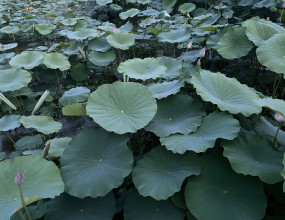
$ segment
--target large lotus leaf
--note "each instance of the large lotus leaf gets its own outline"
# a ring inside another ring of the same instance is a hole
[[[159,100],[157,104],[158,104],[158,108],[157,113],[153,119],[145,128],[148,131],[154,132],[157,136],[162,137],[166,137],[172,134],[178,133],[185,134],[189,134],[189,133],[197,130],[197,127],[201,125],[202,120],[202,116],[205,116],[206,114],[201,104],[196,100],[194,100],[191,96],[177,95],[175,96],[171,96],[165,99]]]
[[[285,47],[284,43],[285,39],[285,33],[281,33],[275,35],[269,39],[263,42],[258,48],[256,52],[257,53],[257,57],[259,61],[262,65],[266,66],[271,70],[277,73],[281,73],[285,74]]]
[[[0,131],[4,131],[13,130],[19,127],[20,127],[20,116],[18,115],[6,115],[1,118],[0,119]]]
[[[181,155],[173,153],[160,146],[147,153],[137,164],[132,173],[133,181],[139,193],[145,197],[150,196],[157,200],[164,200],[168,198],[180,190],[183,182],[185,178],[191,175],[197,175],[201,172],[201,168],[197,156],[194,152],[190,152],[186,154]]]
[[[35,201],[45,198],[53,198],[61,194],[64,190],[64,185],[62,181],[58,167],[52,162],[48,161],[43,158],[30,155],[31,156],[25,156],[17,157],[12,160],[7,160],[0,162],[0,183],[0,195],[1,193],[0,202],[0,214],[2,220],[10,220],[10,218],[14,212],[21,208],[21,200],[18,186],[15,182],[15,178],[18,172],[22,172],[25,177],[23,184],[21,185],[24,199],[25,199],[27,205]]]
[[[170,9],[171,8],[176,4],[177,0],[162,0],[162,8],[165,9]]]
[[[62,22],[63,25],[72,26],[76,24],[77,23],[77,19],[75,18],[69,18],[62,20],[61,24]]]
[[[204,101],[208,101],[218,105],[219,109],[223,111],[228,111],[233,114],[241,113],[246,116],[250,116],[252,114],[256,114],[261,112],[262,108],[257,105],[254,101],[259,99],[259,97],[252,89],[245,85],[238,82],[236,79],[227,77],[223,74],[219,73],[215,73],[205,70],[201,70],[198,74],[192,77],[191,81],[197,92],[202,98]]]
[[[50,24],[37,24],[36,23],[35,28],[41,35],[47,35],[51,33],[53,29],[53,26]]]
[[[135,41],[132,35],[131,35],[127,33],[120,32],[116,32],[111,34],[106,38],[108,43],[113,47],[119,49],[126,50],[130,47],[134,45]]]
[[[166,146],[167,149],[173,151],[174,153],[178,153],[182,154],[186,151],[189,150],[197,152],[197,153],[204,152],[209,148],[214,147],[216,139],[221,138],[229,140],[233,140],[238,134],[240,128],[238,120],[234,119],[232,115],[221,112],[215,112],[210,114],[204,118],[201,125],[195,133],[191,133],[187,135],[176,134],[165,138],[160,138],[161,144]]]
[[[49,146],[48,157],[60,157],[65,149],[68,145],[71,140],[71,138],[69,137],[64,137],[60,138],[55,138],[48,141],[47,140],[46,147],[49,143]]]
[[[154,58],[148,58],[142,59],[138,58],[134,58],[121,63],[118,68],[118,72],[123,73],[127,75],[132,78],[137,79],[145,80],[148,79],[155,79],[161,76],[165,73],[167,69],[158,59]]]
[[[174,81],[159,83],[154,83],[147,86],[149,89],[153,94],[155,98],[160,99],[165,98],[171,95],[173,95],[179,92],[182,86],[183,88],[184,84],[184,81],[182,80],[174,80]]]
[[[190,32],[184,29],[179,29],[177,30],[171,30],[167,32],[162,32],[159,34],[158,35],[158,40],[161,42],[177,43],[181,43],[189,40],[190,36],[191,36]]]
[[[43,55],[39,52],[33,51],[25,51],[18,55],[17,55],[10,60],[9,64],[13,67],[20,68],[22,67],[26,69],[32,69],[37,66],[41,63],[43,59]]]
[[[112,0],[96,0],[96,3],[99,5],[104,5],[112,3]]]
[[[93,50],[101,52],[107,52],[111,47],[109,43],[107,41],[105,37],[99,37],[101,38],[97,38],[92,40],[88,42],[88,48],[89,50]]]
[[[185,211],[173,205],[173,203],[169,200],[165,200],[158,201],[153,199],[149,197],[143,197],[138,194],[136,190],[132,189],[128,192],[124,208],[124,219],[127,220],[145,220],[149,219],[156,220],[183,220],[185,216]]]
[[[285,116],[285,101],[280,99],[272,99],[271,97],[267,97],[267,98],[260,99],[255,101],[259,106],[269,108],[280,113],[284,116]]]
[[[146,126],[153,118],[156,113],[157,109],[156,101],[151,92],[148,88],[138,83],[129,82],[125,83],[121,82],[117,82],[112,84],[107,84],[99,86],[97,90],[91,94],[88,100],[86,110],[88,115],[92,117],[94,121],[108,131],[114,131],[115,133],[122,134],[129,132],[135,132],[140,129]]]
[[[81,63],[77,63],[77,64],[71,67],[70,70],[70,74],[72,78],[73,79],[78,82],[79,82],[83,81],[87,79],[90,73],[90,70],[89,69],[85,64]]]
[[[135,8],[132,8],[124,12],[121,12],[119,15],[119,16],[121,19],[126,20],[128,18],[134,17],[135,16],[140,12],[139,10]]]
[[[18,44],[17,43],[5,44],[1,44],[0,42],[0,52],[4,52],[4,51],[12,49],[18,46]]]
[[[0,70],[0,91],[6,92],[9,91],[13,91],[18,90],[24,87],[26,87],[31,80],[32,79],[31,74],[27,71],[15,68],[11,68],[13,69]]]
[[[15,34],[20,31],[19,27],[17,26],[6,26],[0,29],[0,33],[11,34]]]
[[[54,199],[49,201],[45,216],[45,220],[104,220],[111,220],[115,212],[115,199],[113,193],[109,193],[107,196],[94,199],[95,198],[88,198],[80,199],[69,195],[65,193]]]
[[[62,124],[58,122],[54,121],[55,120],[51,117],[47,116],[38,116],[33,115],[29,116],[23,116],[20,118],[20,122],[22,123],[25,128],[33,128],[40,132],[44,134],[50,134],[56,132],[57,132],[62,128]]]
[[[178,9],[179,12],[183,13],[183,14],[192,12],[196,7],[196,5],[192,3],[185,3],[181,5],[180,5]]]
[[[249,40],[245,33],[246,29],[245,27],[238,27],[240,28],[229,29],[228,32],[221,37],[217,45],[217,50],[224,58],[229,59],[239,58],[243,56],[246,56],[253,47],[253,43]]]
[[[272,22],[264,20],[265,19],[259,20],[254,20],[249,23],[246,30],[246,34],[251,41],[257,46],[260,46],[262,42],[266,41],[274,35],[285,31],[285,29],[278,25]]]
[[[202,165],[202,171],[200,175],[196,177],[191,177],[186,185],[185,194],[186,203],[188,208],[195,217],[200,220],[224,220],[228,219],[235,220],[253,220],[262,219],[265,213],[267,202],[264,194],[262,185],[260,181],[253,177],[245,176],[235,173],[231,168],[228,162],[223,157],[216,154],[208,154],[201,157]]]
[[[90,62],[91,62],[95,65],[100,66],[107,66],[108,64],[116,59],[116,56],[113,50],[110,50],[106,52],[102,52],[92,51],[92,52],[88,54],[88,58]]]
[[[246,175],[259,176],[260,180],[269,184],[273,184],[278,182],[282,180],[280,173],[283,168],[282,159],[283,161],[283,152],[276,151],[272,146],[272,142],[269,141],[256,134],[252,135],[248,134],[249,135],[240,136],[232,141],[223,141],[222,145],[224,148],[224,156],[228,158],[234,171]]]
[[[49,54],[44,54],[44,57],[43,62],[48,68],[53,69],[58,69],[62,71],[67,70],[69,69],[71,65],[70,64],[67,57],[62,54],[58,53],[47,53]]]
[[[101,34],[98,30],[94,29],[90,29],[82,28],[78,30],[73,32],[68,32],[68,34],[66,36],[70,39],[78,40],[82,40],[86,39],[90,37],[94,37],[93,38],[100,36]]]
[[[162,57],[158,59],[167,67],[167,70],[161,77],[165,79],[170,80],[179,77],[181,73],[182,65],[182,61],[176,58],[166,57]]]
[[[90,90],[88,88],[84,87],[77,87],[72,89],[71,89],[65,92],[64,92],[63,96],[59,99],[59,103],[64,106],[66,105],[70,105],[76,103],[83,102],[87,100],[90,94]]]
[[[35,149],[41,145],[42,143],[41,135],[39,133],[38,135],[30,136],[26,136],[18,140],[16,143],[17,148],[22,151],[24,150],[28,150]]]
[[[114,188],[118,188],[125,178],[132,170],[133,159],[132,154],[127,145],[127,141],[129,140],[128,135],[119,135],[106,131],[99,127],[89,127],[82,130],[78,135],[74,136],[66,149],[61,156],[61,172],[65,185],[65,190],[71,195],[81,198],[89,196],[92,197],[104,196]]]
[[[62,108],[62,112],[64,116],[88,116],[86,112],[86,103],[76,103],[74,104],[65,106]]]

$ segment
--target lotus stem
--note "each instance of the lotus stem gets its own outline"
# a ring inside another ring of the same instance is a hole
[[[22,206],[23,206],[27,214],[29,220],[32,220],[30,214],[28,210],[25,202],[23,196],[21,185],[18,185],[19,187],[20,194]]]
[[[2,100],[4,102],[10,107],[14,110],[18,110],[17,109],[5,96],[1,93],[0,94],[0,100]]]
[[[282,124],[280,124],[275,134],[273,144],[273,148],[275,144],[275,141],[276,143],[278,133],[282,126]],[[277,149],[278,149],[278,148],[277,147]]]
[[[278,77],[278,74],[275,79],[274,84],[272,96],[273,100],[275,98],[279,85],[281,81],[281,77]],[[277,78],[278,79],[278,83],[277,80]],[[276,83],[277,82],[277,85]]]
[[[47,89],[42,95],[38,101],[34,109],[31,114],[34,115],[40,108],[48,96],[49,96],[50,93]]]
[[[19,209],[18,212],[20,216],[22,219],[22,220],[26,220],[25,216],[23,214]]]

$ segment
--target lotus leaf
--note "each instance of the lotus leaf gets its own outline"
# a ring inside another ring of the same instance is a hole
[[[204,152],[209,148],[213,148],[217,139],[220,138],[231,140],[238,136],[238,133],[240,129],[239,122],[230,115],[222,112],[214,112],[204,118],[201,125],[195,133],[191,133],[186,135],[178,134],[173,135],[164,138],[160,138],[161,144],[166,146],[167,149],[173,151],[174,153],[178,153],[182,154],[188,150],[193,151],[198,153]]]
[[[192,3],[185,3],[181,5],[180,5],[178,9],[182,14],[183,12],[183,14],[192,12],[196,7],[196,5]]]
[[[62,19],[62,24],[68,26],[72,26],[76,24],[77,23],[77,19],[75,18],[68,18],[63,20]]]
[[[91,62],[95,65],[100,66],[107,66],[108,64],[116,59],[116,56],[113,50],[110,50],[106,52],[102,52],[92,51],[92,52],[88,54],[88,58],[90,62]]]
[[[183,182],[185,178],[191,175],[199,175],[201,169],[197,155],[193,152],[181,155],[173,153],[160,146],[148,152],[143,159],[138,162],[132,173],[133,181],[139,193],[145,197],[150,196],[157,200],[164,200],[168,198],[180,190]]]
[[[12,49],[18,46],[18,44],[17,43],[5,44],[1,44],[0,42],[0,52],[1,52]]]
[[[78,87],[71,89],[65,92],[64,92],[63,96],[59,99],[59,103],[64,106],[69,105],[80,102],[83,102],[87,100],[90,94],[90,90],[88,88],[84,87]]]
[[[125,19],[130,18],[136,16],[140,11],[137,9],[135,8],[131,8],[133,9],[130,9],[124,12],[121,12],[119,15],[122,20],[127,20]]]
[[[180,43],[183,42],[188,41],[191,35],[190,32],[184,29],[179,29],[177,30],[171,30],[167,32],[162,32],[158,34],[158,38],[160,42]]]
[[[132,170],[133,157],[131,152],[127,146],[127,142],[129,139],[128,135],[118,135],[104,130],[104,129],[97,127],[89,127],[80,131],[80,133],[72,138],[68,146],[61,156],[61,172],[65,185],[65,190],[71,195],[81,198],[89,196],[95,198],[99,196],[104,196],[114,188],[120,186],[124,179]]]
[[[55,138],[48,141],[47,141],[45,146],[50,145],[49,147],[48,156],[46,157],[60,157],[64,151],[65,149],[68,145],[72,138],[68,137],[63,137],[61,138]]]
[[[6,115],[1,118],[0,119],[0,131],[4,131],[13,130],[19,127],[20,127],[20,116],[18,115]]]
[[[19,68],[24,67],[22,68],[28,69],[32,69],[42,63],[43,57],[42,53],[34,51],[25,51],[18,55],[17,55],[11,59],[9,63],[12,67]]]
[[[129,47],[133,46],[135,42],[134,38],[130,34],[121,32],[116,32],[111,34],[106,38],[108,43],[113,47],[119,49],[125,50],[129,49]]]
[[[155,79],[162,76],[166,71],[167,67],[162,64],[158,59],[154,58],[148,58],[142,59],[138,58],[134,58],[126,61],[120,64],[118,68],[118,72],[125,74],[132,78],[137,79],[145,80],[150,79]]]
[[[252,89],[247,86],[240,83],[235,79],[226,77],[224,74],[219,73],[215,73],[205,70],[201,70],[198,74],[192,77],[191,81],[197,92],[202,98],[204,101],[208,101],[218,105],[219,109],[223,111],[228,111],[233,114],[241,113],[246,116],[250,116],[252,114],[256,114],[261,112],[261,107],[254,103],[259,97]]]
[[[155,100],[150,90],[146,87],[138,83],[129,82],[125,83],[121,82],[117,82],[112,84],[106,84],[98,87],[96,91],[91,94],[88,100],[86,110],[88,115],[92,117],[94,121],[108,131],[114,131],[115,133],[122,134],[129,132],[135,132],[140,129],[146,126],[153,118],[156,113],[157,109],[157,105]]]
[[[55,122],[53,118],[48,116],[38,116],[32,115],[30,116],[23,116],[20,118],[20,122],[22,123],[25,128],[33,128],[40,132],[44,134],[50,134],[56,132],[57,132],[62,128],[62,124],[58,122]]]
[[[58,69],[62,71],[67,70],[69,69],[71,65],[70,64],[67,57],[62,54],[58,53],[47,53],[49,54],[44,54],[44,57],[43,62],[48,68],[53,69]]]
[[[173,95],[179,92],[182,86],[183,88],[184,84],[184,81],[182,80],[175,80],[173,81],[160,83],[156,83],[148,85],[148,87],[153,94],[155,98],[160,99],[165,98],[171,95]]]
[[[47,35],[51,33],[53,29],[53,26],[50,24],[37,24],[36,23],[35,28],[41,35]]]
[[[19,27],[15,26],[6,26],[0,29],[0,33],[11,34],[15,34],[20,31]]]
[[[81,63],[77,63],[77,64],[71,67],[70,70],[70,74],[72,78],[73,79],[78,82],[79,82],[83,81],[87,79],[90,73],[90,70],[89,69],[85,64]]]

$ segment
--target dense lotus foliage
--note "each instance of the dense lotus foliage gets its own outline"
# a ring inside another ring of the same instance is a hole
[[[231,0],[53,0],[1,0],[0,5],[0,220],[110,220],[114,219],[139,220],[285,220],[285,82],[285,0],[243,1]]]

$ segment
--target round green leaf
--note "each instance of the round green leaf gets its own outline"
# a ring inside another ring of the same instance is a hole
[[[135,41],[132,35],[131,35],[127,33],[120,32],[116,32],[111,34],[106,38],[108,43],[113,47],[118,49],[127,50],[132,46],[134,45]]]
[[[9,91],[13,91],[18,90],[24,87],[26,87],[31,80],[32,78],[29,72],[24,70],[11,68],[13,69],[0,70],[0,91],[6,92]]]
[[[20,115],[6,115],[1,118],[0,119],[0,131],[4,131],[13,130],[19,127],[20,127]]]
[[[1,44],[0,42],[0,52],[4,52],[4,51],[12,49],[18,46],[18,44],[17,43],[5,44]]]
[[[9,63],[12,67],[19,68],[24,67],[22,68],[28,69],[32,69],[37,66],[42,62],[43,58],[43,57],[42,53],[34,51],[25,51],[18,55],[17,55],[11,59]]]
[[[66,35],[69,39],[80,40],[84,40],[90,37],[94,38],[100,36],[101,33],[98,30],[94,29],[93,29],[82,28],[78,30],[73,32],[67,32],[67,35]]]
[[[243,56],[246,56],[253,47],[254,46],[250,40],[247,37],[245,33],[246,29],[245,27],[238,27],[240,28],[229,29],[228,32],[221,37],[217,45],[217,50],[224,58],[229,59],[239,58]]]
[[[35,28],[41,35],[47,35],[51,33],[53,29],[53,26],[50,24],[37,24],[36,23]]]
[[[72,78],[73,79],[78,82],[79,82],[83,81],[87,79],[90,73],[90,70],[89,69],[85,64],[81,63],[77,63],[77,64],[71,67],[70,70],[70,74]]]
[[[182,80],[174,80],[174,81],[159,83],[154,83],[147,86],[149,89],[153,94],[155,98],[160,99],[165,98],[171,95],[174,95],[180,91],[181,87],[185,86],[184,85],[184,81]]]
[[[265,139],[258,135],[249,135],[241,136],[232,141],[223,141],[222,145],[224,148],[224,156],[228,158],[234,171],[246,175],[259,176],[260,180],[269,184],[273,184],[278,182],[282,180],[280,173],[283,168],[282,159],[283,161],[283,153],[273,149],[272,142]]]
[[[191,35],[190,32],[184,29],[179,29],[175,30],[171,30],[167,32],[162,32],[158,34],[158,40],[161,42],[180,43],[190,40],[189,39]]]
[[[90,90],[88,88],[84,87],[78,87],[71,89],[65,92],[64,92],[63,96],[59,99],[59,103],[64,106],[69,105],[76,103],[83,102],[87,100],[90,94]]]
[[[258,48],[256,52],[257,53],[257,57],[259,61],[262,65],[267,66],[270,70],[275,72],[277,73],[281,73],[285,74],[285,47],[284,43],[285,39],[285,33],[281,33],[275,35],[269,39],[263,42]]]
[[[201,104],[197,100],[193,100],[190,96],[177,95],[175,96],[171,96],[165,99],[159,100],[157,104],[158,104],[158,108],[157,113],[153,119],[145,128],[148,131],[154,132],[157,136],[162,137],[166,137],[172,134],[178,133],[185,134],[189,134],[189,133],[197,130],[197,127],[201,125],[202,120],[202,116],[205,116],[206,114]]]
[[[29,116],[23,116],[20,118],[20,122],[22,123],[25,128],[33,128],[40,132],[44,134],[50,134],[56,132],[57,132],[62,128],[62,124],[58,122],[54,121],[55,120],[51,117],[47,116],[38,116],[33,115]]]
[[[176,78],[180,76],[182,66],[182,62],[180,60],[176,58],[166,57],[162,57],[158,59],[167,67],[167,70],[161,77],[165,79],[170,80]]]
[[[239,122],[230,115],[222,112],[215,112],[210,114],[204,118],[201,125],[195,133],[191,133],[187,135],[176,134],[165,138],[160,138],[161,144],[166,146],[167,149],[173,151],[174,153],[178,153],[183,154],[185,151],[190,150],[198,153],[204,152],[209,148],[214,147],[216,139],[221,138],[229,140],[233,140],[237,136],[240,129]]]
[[[196,7],[196,5],[192,3],[185,3],[181,5],[180,5],[178,9],[179,12],[183,13],[183,14],[192,12]]]
[[[88,116],[86,112],[86,102],[84,103],[77,103],[70,105],[65,106],[62,108],[62,112],[64,116]]]
[[[121,63],[120,64],[118,68],[118,72],[123,73],[127,75],[132,78],[137,79],[145,80],[148,79],[155,79],[161,76],[165,73],[167,69],[158,59],[154,58],[148,58],[142,59],[138,58],[134,58]]]
[[[147,153],[137,164],[132,173],[133,181],[140,194],[144,196],[144,197],[149,196],[157,200],[164,200],[168,198],[180,190],[183,182],[185,178],[191,175],[197,175],[201,172],[201,168],[197,156],[194,152],[190,152],[186,154],[181,155],[173,153],[160,146]]]
[[[88,42],[88,48],[89,50],[93,50],[101,52],[107,52],[111,47],[109,43],[107,41],[105,37],[99,37],[101,38],[97,38],[92,40]]]
[[[19,27],[17,26],[6,26],[0,29],[0,33],[11,34],[15,34],[20,31]]]
[[[223,220],[227,219],[236,220],[253,220],[262,219],[264,216],[267,204],[265,195],[264,194],[261,182],[256,179],[256,178],[239,175],[232,171],[228,162],[222,157],[216,154],[208,154],[201,157],[202,165],[202,171],[199,176],[190,178],[186,186],[185,193],[186,203],[188,208],[195,217],[200,220]]]
[[[48,68],[53,69],[58,69],[62,71],[67,70],[69,69],[71,65],[70,64],[67,57],[62,54],[58,53],[47,53],[49,54],[44,54],[44,57],[43,62]]]
[[[28,150],[35,149],[41,145],[42,143],[41,135],[39,133],[38,135],[30,136],[26,136],[22,138],[16,142],[16,145],[18,149],[23,151],[24,150]]]
[[[177,0],[162,0],[162,8],[165,9],[170,9],[171,8],[176,4]]]
[[[62,138],[55,138],[48,141],[47,140],[46,147],[48,144],[50,145],[48,153],[48,157],[60,157],[65,149],[68,145],[71,140],[71,138],[69,137],[64,137]]]
[[[128,147],[127,148],[128,135],[119,135],[105,131],[104,129],[96,127],[90,127],[82,130],[78,135],[74,136],[66,149],[61,156],[61,172],[65,185],[65,190],[71,195],[81,198],[89,196],[92,197],[104,196],[114,188],[116,188],[121,185],[124,179],[131,172],[133,160],[132,154]]]
[[[267,98],[260,99],[255,101],[255,103],[261,107],[264,107],[269,108],[280,113],[284,116],[285,116],[285,101],[280,99],[273,99],[270,97],[265,97]]]
[[[278,25],[272,22],[264,20],[265,19],[260,19],[258,20],[254,20],[249,23],[246,30],[246,34],[249,39],[257,46],[260,46],[262,42],[266,41],[274,35],[285,31],[285,29]]]
[[[96,0],[96,3],[99,5],[104,5],[112,3],[112,0]]]
[[[86,110],[88,115],[92,117],[94,121],[108,131],[114,131],[115,133],[122,134],[129,132],[135,132],[140,129],[146,126],[153,118],[156,113],[157,109],[157,105],[155,100],[150,90],[146,87],[138,83],[129,82],[125,83],[121,82],[117,82],[112,84],[107,84],[99,86],[97,90],[91,94],[88,100]]]
[[[121,12],[119,15],[119,16],[121,19],[126,20],[128,18],[134,17],[135,16],[140,12],[139,10],[135,8],[132,8],[124,12]]]
[[[185,215],[185,212],[181,209],[174,206],[172,202],[168,200],[157,201],[149,197],[143,197],[138,194],[136,190],[132,189],[128,193],[125,204],[124,211],[124,219],[127,220],[144,220],[148,219],[159,220],[183,220]]]
[[[228,78],[223,74],[219,73],[215,73],[205,70],[201,70],[198,74],[192,77],[191,81],[197,92],[202,98],[204,101],[208,101],[218,105],[219,109],[223,111],[228,111],[233,114],[241,113],[246,116],[250,116],[251,114],[255,114],[260,113],[262,109],[257,105],[254,101],[259,99],[259,97],[252,89],[247,86],[240,83],[234,78]]]
[[[60,22],[64,25],[68,26],[72,26],[76,24],[77,23],[77,19],[75,18],[68,18],[61,21],[63,22]]]
[[[88,58],[90,62],[91,62],[95,65],[100,66],[107,66],[108,64],[116,59],[116,56],[113,50],[110,50],[106,52],[102,52],[92,51],[92,52],[88,54]]]
[[[113,193],[109,193],[107,196],[94,199],[95,198],[88,198],[80,199],[69,195],[65,193],[54,199],[49,201],[45,216],[45,220],[103,220],[107,220],[107,219],[111,220],[115,212],[115,199]]]
[[[21,185],[23,196],[25,200],[27,205],[35,201],[45,198],[53,198],[60,194],[64,191],[64,185],[62,181],[58,167],[52,162],[48,161],[43,158],[30,155],[31,156],[25,156],[17,157],[12,160],[6,160],[0,163],[0,183],[0,195],[1,193],[0,202],[0,215],[2,220],[9,220],[13,213],[21,208],[21,200],[18,186],[15,182],[15,178],[18,172],[22,172],[25,177],[23,184]]]

